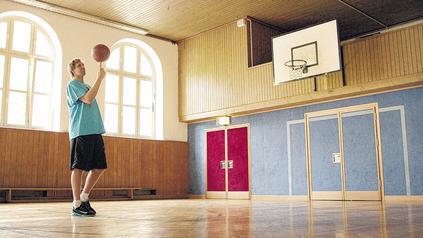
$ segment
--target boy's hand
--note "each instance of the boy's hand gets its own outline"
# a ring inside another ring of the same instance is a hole
[[[97,75],[97,79],[102,80],[106,77],[105,76],[106,72],[105,72],[104,68],[101,67],[98,72]]]

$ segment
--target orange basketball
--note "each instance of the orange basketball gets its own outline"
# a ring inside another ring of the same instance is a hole
[[[95,61],[99,62],[103,62],[107,60],[109,58],[110,54],[110,50],[106,45],[102,44],[97,44],[97,45],[93,47],[92,51],[92,55]]]

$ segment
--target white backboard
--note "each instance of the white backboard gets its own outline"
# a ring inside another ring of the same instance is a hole
[[[273,58],[273,65],[275,84],[279,84],[285,82],[298,79],[305,78],[330,72],[340,70],[340,64],[339,41],[337,25],[336,19],[332,21],[290,33],[272,38]],[[298,75],[298,73],[294,75],[295,72],[291,72],[291,67],[287,67],[286,65],[292,66],[292,60],[295,60],[295,64],[302,64],[305,60],[307,64],[307,69]]]

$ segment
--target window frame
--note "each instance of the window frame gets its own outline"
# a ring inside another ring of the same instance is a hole
[[[156,134],[156,68],[150,55],[138,45],[130,42],[120,42],[111,47],[111,52],[119,48],[119,69],[107,68],[107,64],[105,64],[106,76],[107,81],[107,74],[113,75],[118,77],[119,87],[118,103],[106,102],[106,91],[104,94],[104,102],[103,113],[104,117],[107,104],[112,105],[118,105],[118,114],[117,118],[118,122],[117,129],[117,133],[112,132],[108,132],[106,127],[106,135],[120,137],[131,138],[154,139]],[[128,105],[123,103],[123,86],[125,77],[136,79],[136,101],[135,105]],[[129,134],[123,133],[123,107],[131,107],[136,109],[135,118],[135,134]],[[136,72],[134,73],[124,71],[124,56],[125,46],[136,48],[137,53],[136,54],[137,59],[136,66]],[[140,113],[141,109],[150,109],[152,112],[152,128],[150,136],[140,134]],[[142,80],[149,81],[152,85],[152,103],[151,107],[142,107],[140,102],[141,92],[140,85]],[[148,61],[152,69],[152,75],[145,75],[141,74],[141,55],[144,55]]]
[[[55,48],[51,38],[47,31],[42,26],[31,20],[21,16],[8,16],[0,19],[0,22],[6,22],[7,26],[6,30],[6,44],[5,48],[0,48],[0,55],[4,55],[4,66],[3,85],[0,85],[2,93],[0,117],[0,127],[20,128],[29,129],[44,130],[49,131],[53,129],[53,117],[54,115],[52,98],[53,94],[53,80],[55,79],[56,55]],[[8,115],[9,93],[12,92],[26,93],[25,124],[12,124],[7,122]],[[12,58],[18,58],[28,60],[28,74],[26,91],[10,89],[10,71]],[[29,52],[25,52],[13,50],[14,24],[17,21],[23,22],[31,25],[30,38],[30,43]],[[36,126],[32,125],[34,96],[35,94],[40,95],[49,96],[48,121],[45,126]],[[48,93],[39,93],[34,91],[35,83],[36,64],[40,61],[51,63],[51,70],[50,87]],[[36,53],[37,32],[40,31],[45,37],[48,42],[51,54],[50,56],[38,55]]]

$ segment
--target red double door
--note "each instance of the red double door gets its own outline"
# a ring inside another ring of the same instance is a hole
[[[207,181],[206,185],[207,189],[207,198],[222,198],[245,199],[250,199],[249,158],[249,128],[247,124],[242,126],[230,127],[223,129],[218,129],[208,130],[206,133],[206,146],[207,164],[206,168],[207,174]]]

